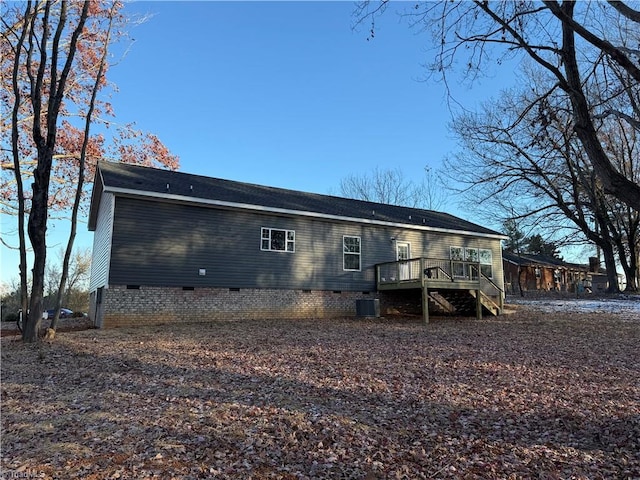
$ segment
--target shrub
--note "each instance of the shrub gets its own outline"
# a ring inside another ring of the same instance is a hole
[[[7,314],[6,314],[2,320],[2,321],[9,322],[17,322],[19,318],[19,317],[18,313],[12,312]]]

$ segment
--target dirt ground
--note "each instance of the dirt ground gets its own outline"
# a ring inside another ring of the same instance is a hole
[[[315,321],[232,321],[198,325],[59,332],[54,342],[27,346],[11,335],[1,338],[2,478],[119,479],[277,478],[286,479],[385,479],[444,478],[640,479],[640,319],[612,312],[584,313],[539,311],[532,305],[518,305],[515,313],[495,318],[437,318],[424,327],[418,318]]]

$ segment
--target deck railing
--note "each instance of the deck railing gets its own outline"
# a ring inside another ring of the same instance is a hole
[[[497,285],[492,279],[483,274],[478,262],[461,261],[457,260],[426,258],[422,257],[392,262],[388,262],[376,265],[377,283],[380,288],[417,288],[434,285],[443,288],[446,283],[451,282],[451,288],[479,288],[489,296],[497,300],[501,311],[504,305],[504,290]]]
[[[421,282],[423,275],[427,280],[438,281],[470,281],[475,282],[479,281],[480,264],[476,262],[472,262],[444,259],[423,258],[425,257],[378,264],[376,267],[378,284],[390,284],[406,282]]]

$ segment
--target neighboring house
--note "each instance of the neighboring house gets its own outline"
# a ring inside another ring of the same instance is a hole
[[[443,213],[269,187],[132,165],[104,162],[98,165],[91,201],[88,229],[95,232],[90,286],[92,319],[97,327],[256,318],[322,318],[355,315],[357,301],[378,299],[387,310],[402,289],[405,296],[423,292],[423,300],[456,310],[446,299],[447,289],[458,290],[477,299],[478,310],[500,313],[504,293],[496,286],[504,284],[500,241],[507,237],[471,222]],[[433,290],[445,291],[444,297]]]
[[[505,290],[509,293],[518,293],[520,284],[524,291],[556,291],[561,292],[602,291],[606,290],[606,275],[599,272],[599,265],[583,265],[566,262],[560,259],[550,256],[514,253],[505,251],[503,255],[503,266],[505,278]],[[604,278],[605,285],[601,284]],[[517,280],[520,275],[520,282]]]

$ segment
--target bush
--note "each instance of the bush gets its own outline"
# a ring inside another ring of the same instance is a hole
[[[14,322],[14,323],[18,321],[19,317],[18,313],[11,312],[11,313],[6,314],[2,320],[2,321],[9,322]]]

